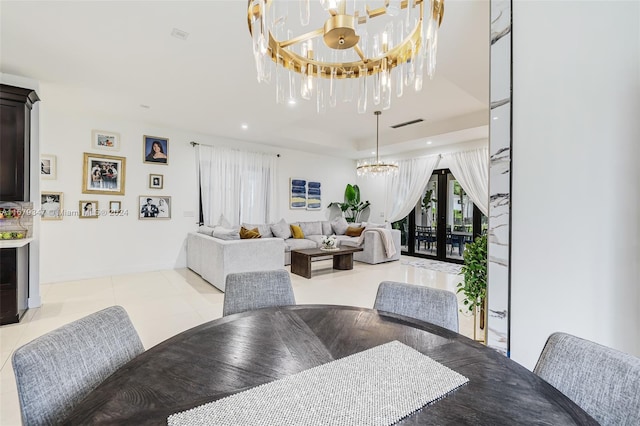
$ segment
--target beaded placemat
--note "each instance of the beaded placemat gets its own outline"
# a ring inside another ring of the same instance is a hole
[[[168,419],[168,426],[225,425],[233,426],[266,425],[392,425],[424,406],[435,401],[468,382],[467,378],[396,340],[370,349],[230,396],[189,410],[171,415]]]

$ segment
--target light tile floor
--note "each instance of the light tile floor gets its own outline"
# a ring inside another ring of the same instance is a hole
[[[135,274],[111,276],[84,280],[41,285],[42,307],[30,309],[20,323],[0,327],[0,426],[21,425],[15,381],[10,359],[11,355],[16,348],[60,326],[114,304],[122,305],[127,311],[144,344],[147,349],[172,336],[197,325],[222,316],[223,294],[187,268]],[[378,284],[385,280],[406,282],[455,291],[457,283],[463,280],[461,276],[416,267],[396,262],[374,265],[354,262],[354,269],[350,271],[333,271],[331,261],[319,261],[312,264],[312,280],[291,274],[297,304],[331,304],[373,307]],[[460,332],[469,337],[473,336],[473,318],[460,313]],[[417,259],[402,256],[407,260]]]

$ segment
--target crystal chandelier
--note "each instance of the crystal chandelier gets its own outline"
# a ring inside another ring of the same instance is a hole
[[[339,96],[344,103],[357,98],[357,111],[363,114],[367,109],[368,87],[371,86],[373,103],[386,110],[390,108],[392,92],[401,97],[406,86],[418,91],[422,89],[425,70],[428,77],[433,79],[436,63],[437,31],[442,21],[445,0],[248,0],[248,19],[259,82],[270,82],[275,79],[277,103],[295,103],[300,98],[307,100],[316,99],[317,112],[324,112],[328,106],[335,107]]]
[[[365,161],[361,163],[359,162],[357,166],[357,176],[384,176],[398,173],[398,165],[394,163],[385,163],[379,159],[379,117],[382,111],[375,111],[377,124],[376,137],[376,156],[375,161],[369,163]]]

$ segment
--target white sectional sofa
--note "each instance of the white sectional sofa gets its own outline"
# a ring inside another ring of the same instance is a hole
[[[364,251],[354,253],[354,260],[371,264],[393,261],[400,259],[401,241],[401,234],[399,230],[389,230],[395,249],[395,255],[388,256],[380,231],[367,230],[381,225],[365,224],[348,224],[352,225],[364,225],[363,238],[344,235],[345,224],[326,221],[302,222],[292,223],[301,227],[305,238],[292,238],[288,225],[282,221],[277,224],[242,224],[247,229],[257,228],[262,238],[246,239],[238,239],[237,231],[227,229],[223,232],[217,232],[218,227],[202,227],[196,232],[189,232],[187,242],[187,266],[223,292],[226,277],[229,273],[280,269],[291,262],[291,250],[319,247],[323,236],[335,235],[339,246],[360,246]]]
[[[224,292],[226,276],[230,273],[282,269],[284,262],[284,240],[277,238],[224,240],[197,232],[190,232],[187,239],[187,266],[217,288]]]

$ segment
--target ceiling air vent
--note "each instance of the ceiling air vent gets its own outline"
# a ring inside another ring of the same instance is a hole
[[[414,124],[424,121],[423,119],[416,119],[414,120],[413,120],[405,122],[390,126],[392,128],[398,128]]]

